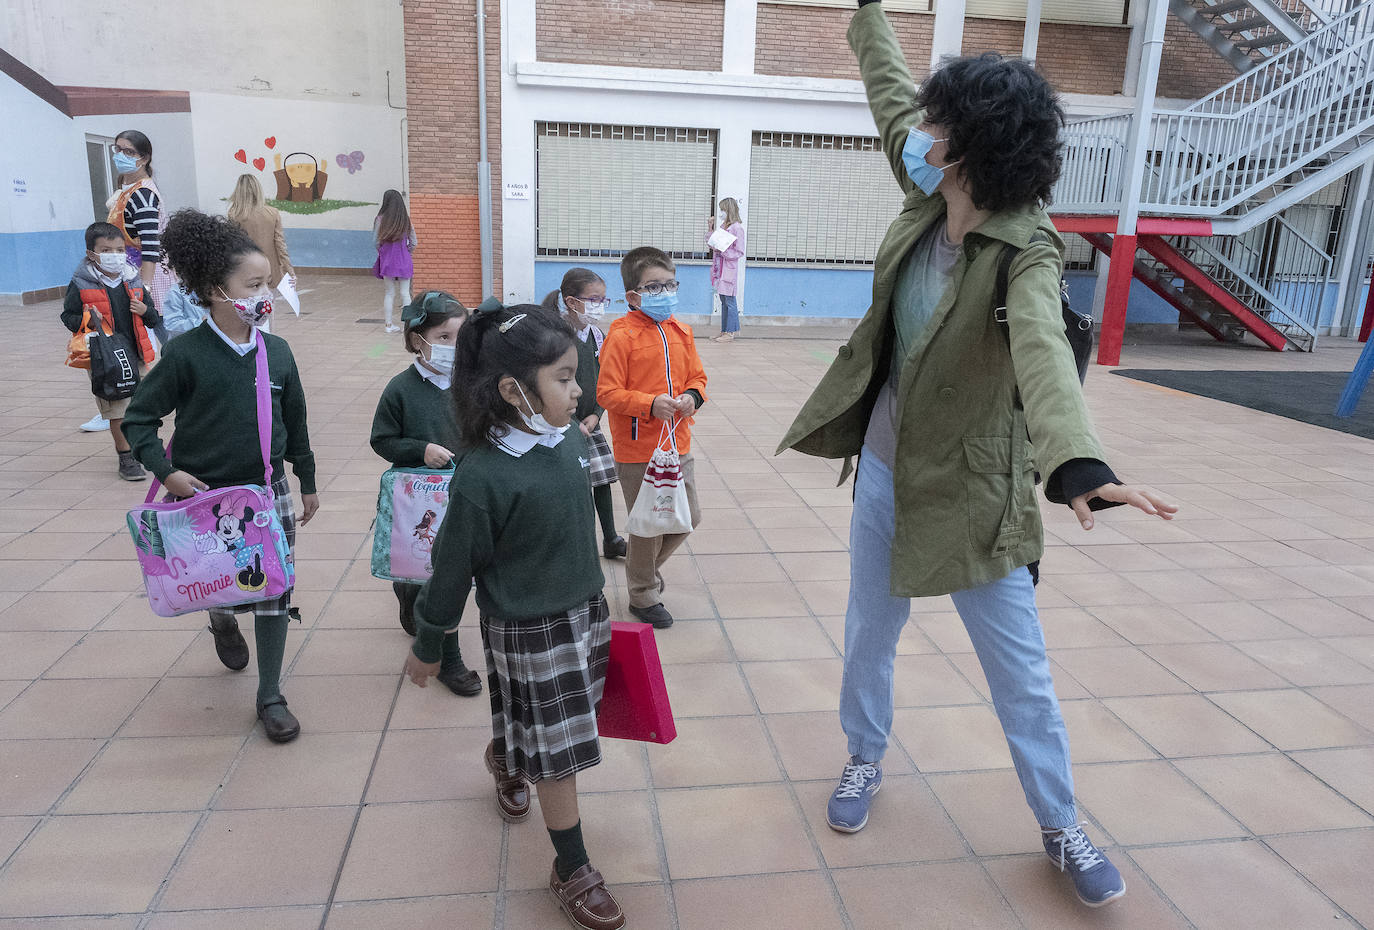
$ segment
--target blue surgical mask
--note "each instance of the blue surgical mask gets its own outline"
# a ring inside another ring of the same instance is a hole
[[[953,162],[943,168],[932,165],[926,161],[926,156],[936,142],[947,141],[946,139],[936,139],[919,128],[913,127],[910,131],[902,153],[903,163],[912,182],[928,196],[933,195],[944,177],[945,168],[958,162]]]
[[[677,308],[678,298],[677,293],[663,293],[656,295],[640,294],[640,310],[647,316],[656,322],[664,322],[674,314]]]
[[[137,158],[133,157],[122,151],[118,151],[113,156],[113,164],[118,173],[123,174],[127,174],[136,170],[138,166],[138,162]]]

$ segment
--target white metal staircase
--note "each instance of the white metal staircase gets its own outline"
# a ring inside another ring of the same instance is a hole
[[[1312,348],[1333,260],[1325,247],[1283,217],[1284,212],[1374,158],[1374,0],[1368,0],[1339,15],[1308,7],[1285,9],[1270,0],[1170,1],[1203,16],[1230,21],[1229,33],[1216,32],[1249,62],[1242,76],[1182,110],[1155,110],[1150,130],[1146,169],[1139,197],[1141,215],[1206,220],[1212,236],[1169,236],[1170,261],[1187,260],[1282,334],[1294,348]],[[1119,213],[1125,198],[1127,142],[1134,114],[1126,113],[1074,122],[1066,128],[1064,172],[1055,194],[1055,213],[1098,215]],[[1255,328],[1218,305],[1212,308],[1211,325],[1225,335]],[[1151,254],[1144,270],[1163,276],[1168,262]],[[1258,16],[1259,8],[1281,21]]]

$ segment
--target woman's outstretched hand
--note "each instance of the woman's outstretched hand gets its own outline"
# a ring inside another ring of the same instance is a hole
[[[1178,510],[1178,506],[1151,491],[1126,485],[1108,484],[1072,499],[1070,504],[1084,530],[1091,530],[1095,524],[1088,502],[1096,497],[1110,502],[1127,504],[1152,515],[1158,516],[1165,520],[1171,520]]]

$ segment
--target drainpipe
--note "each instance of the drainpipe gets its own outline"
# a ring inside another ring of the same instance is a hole
[[[477,73],[479,132],[479,159],[477,167],[481,277],[481,300],[493,294],[493,267],[491,177],[491,170],[488,158],[488,129],[487,110],[485,32],[485,0],[476,0]]]

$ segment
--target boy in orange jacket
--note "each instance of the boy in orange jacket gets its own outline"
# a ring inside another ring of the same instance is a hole
[[[676,420],[675,437],[694,528],[701,521],[690,448],[692,418],[706,400],[704,390],[707,379],[689,326],[675,319],[678,284],[673,261],[664,251],[646,246],[629,251],[620,266],[630,312],[612,324],[602,346],[596,399],[607,410],[620,484],[628,509],[633,509],[646,469],[658,445],[664,422]],[[659,569],[686,538],[686,533],[643,538],[629,533],[626,567],[630,614],[660,630],[671,626],[674,620],[659,598],[664,586]]]

